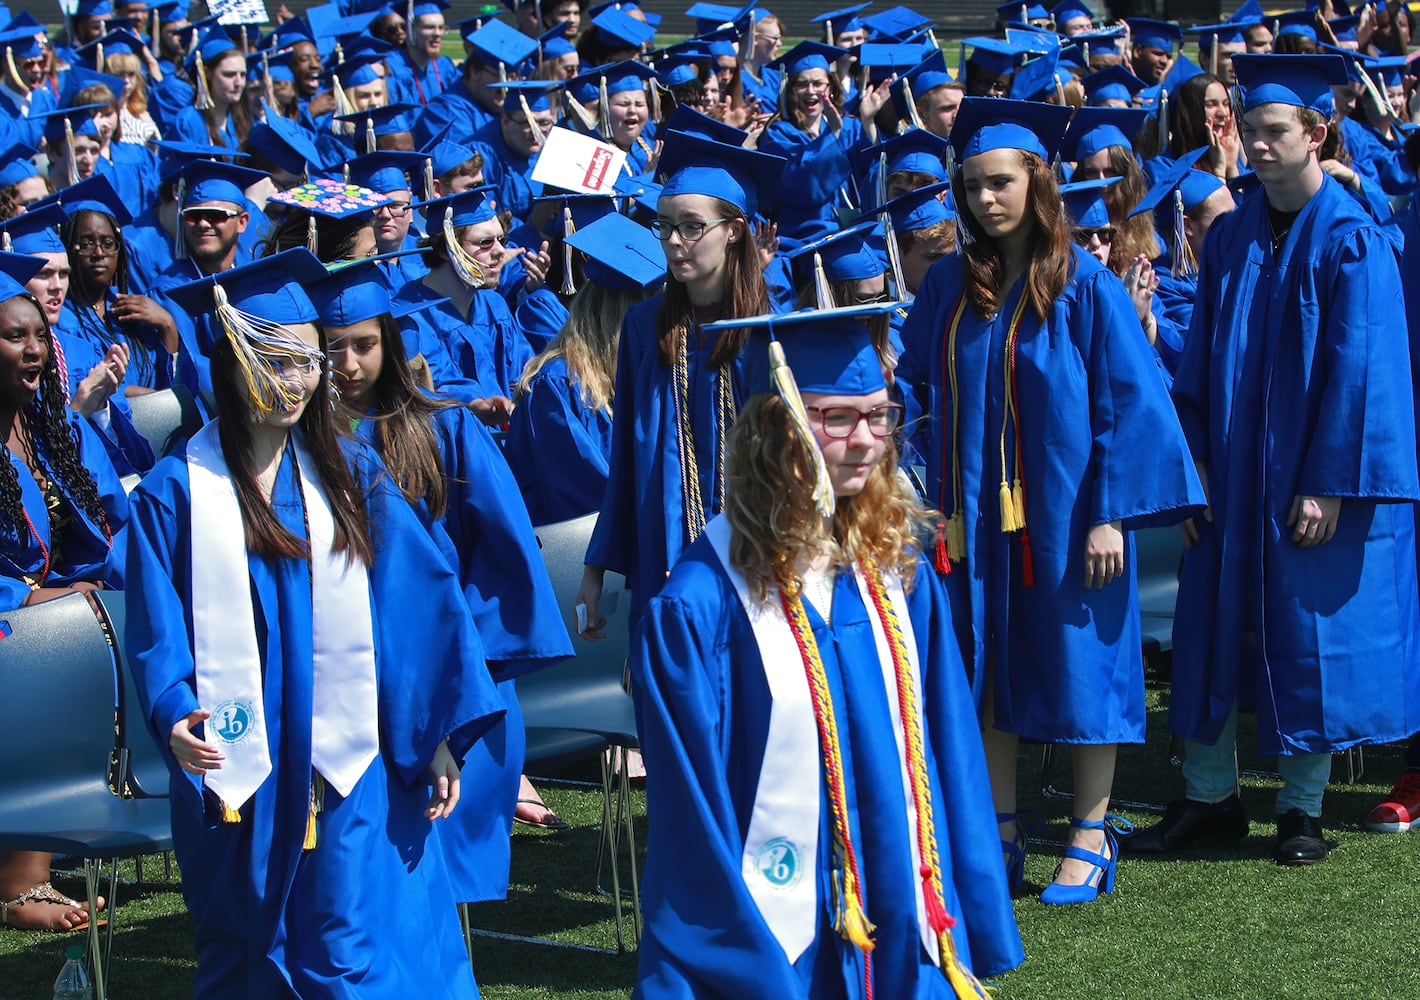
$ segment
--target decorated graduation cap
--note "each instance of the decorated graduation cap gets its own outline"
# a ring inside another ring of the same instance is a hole
[[[1062,0],[1052,8],[1050,13],[1054,20],[1057,30],[1063,31],[1065,26],[1073,21],[1085,19],[1093,23],[1095,13],[1081,0]]]
[[[362,261],[334,269],[306,289],[323,325],[330,327],[348,327],[392,313],[391,290],[388,280],[378,264],[370,261]]]
[[[6,187],[19,183],[27,178],[39,176],[39,172],[34,165],[33,158],[38,152],[35,148],[22,141],[16,141],[13,145],[0,152],[0,187]]]
[[[1153,209],[1156,213],[1156,226],[1159,222],[1159,209],[1166,205],[1171,209],[1170,240],[1174,274],[1196,274],[1197,262],[1185,237],[1183,217],[1216,191],[1225,187],[1224,181],[1211,172],[1194,169],[1195,164],[1209,151],[1207,146],[1186,153],[1159,174],[1157,180],[1130,214],[1130,218]]]
[[[429,157],[427,153],[389,150],[370,153],[355,158],[348,164],[348,178],[349,182],[382,194],[415,190],[414,179],[420,177]]]
[[[1061,186],[1060,191],[1066,210],[1074,227],[1082,229],[1100,229],[1110,226],[1110,214],[1105,199],[1105,191],[1122,179],[1116,176],[1069,183]]]
[[[59,234],[59,227],[66,221],[67,215],[57,203],[33,207],[19,215],[0,223],[0,248],[8,252],[32,255],[66,253],[66,248]]]
[[[319,315],[305,289],[323,279],[327,269],[305,248],[296,248],[168,289],[168,295],[191,315],[215,314],[232,349],[247,392],[249,409],[258,420],[289,409],[299,402],[305,392],[299,381],[283,377],[284,367],[271,365],[272,359],[301,366],[326,366],[323,354],[294,335],[289,327],[319,321]]]
[[[476,62],[488,68],[500,70],[500,76],[505,76],[508,68],[517,66],[537,54],[538,42],[501,21],[491,20],[465,38],[465,47]]]
[[[1031,152],[1049,162],[1057,153],[1073,111],[1069,107],[1031,102],[976,97],[963,98],[949,138],[957,161],[997,149],[1016,149]]]
[[[1146,88],[1146,84],[1121,64],[1117,64],[1102,69],[1087,76],[1081,81],[1084,89],[1088,105],[1099,106],[1107,100],[1123,101],[1127,105],[1132,104],[1135,95]]]
[[[659,242],[646,228],[619,214],[610,213],[592,222],[566,237],[565,243],[585,254],[584,271],[587,279],[605,287],[626,290],[637,290],[650,288],[665,282],[666,262],[664,251]]]
[[[266,113],[264,119],[253,124],[248,137],[248,142],[260,155],[285,172],[300,176],[306,172],[308,167],[319,167],[324,159],[315,144],[315,135],[297,122],[285,118],[271,107],[263,103]]]
[[[728,202],[750,218],[772,206],[786,162],[783,158],[726,144],[697,134],[668,130],[662,138],[664,143],[659,168],[665,178],[661,195],[704,194]]]
[[[1144,127],[1151,115],[1145,109],[1082,107],[1075,114],[1061,143],[1060,155],[1063,160],[1077,162],[1112,146],[1120,146],[1132,151],[1134,138]]]
[[[871,2],[865,2],[819,14],[810,19],[810,23],[824,25],[825,43],[832,45],[836,36],[845,32],[860,30],[866,27],[865,22],[857,15],[871,6]]]
[[[1243,97],[1241,113],[1245,113],[1263,104],[1278,103],[1312,109],[1329,118],[1334,110],[1331,87],[1345,85],[1348,80],[1346,60],[1340,56],[1331,54],[1300,55],[1254,54],[1238,54],[1233,57],[1233,66]]]
[[[372,215],[375,208],[390,203],[388,196],[371,189],[329,178],[317,178],[311,181],[272,195],[269,202],[307,213],[308,217],[307,247],[313,254],[319,245],[318,218],[339,219],[354,219],[366,215]]]
[[[878,229],[876,220],[869,220],[802,245],[787,254],[797,276],[802,280],[812,280],[818,308],[832,308],[837,305],[832,292],[831,283],[862,280],[884,275],[886,268],[882,260],[868,245],[867,237]]]
[[[591,23],[598,31],[607,47],[614,48],[618,42],[621,47],[639,50],[654,37],[656,30],[647,22],[631,16],[623,10],[613,7],[603,11],[591,19]]]
[[[47,265],[44,260],[27,254],[0,252],[0,301],[8,300],[15,297],[28,294],[25,284]]]
[[[1015,72],[1024,50],[1009,41],[983,36],[976,36],[963,39],[960,44],[959,55],[959,76],[964,79],[965,70],[968,65],[976,66],[986,72],[996,75],[1007,75]],[[966,54],[969,47],[970,55]]]
[[[449,261],[456,274],[465,285],[472,288],[481,287],[486,276],[481,264],[466,251],[457,236],[457,229],[490,221],[496,218],[496,205],[490,195],[492,185],[485,185],[417,204],[413,207],[425,213],[428,231],[433,231],[437,227],[444,237]]]
[[[1134,45],[1157,49],[1171,54],[1177,52],[1183,38],[1182,28],[1174,22],[1145,18],[1135,17],[1126,19]]]

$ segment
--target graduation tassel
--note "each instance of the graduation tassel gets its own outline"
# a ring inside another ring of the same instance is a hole
[[[781,73],[778,88],[778,108],[783,109],[786,105],[786,98],[788,79],[787,65],[785,71]]]
[[[342,182],[346,184],[350,184],[350,164],[347,162],[342,165]]]
[[[653,120],[658,126],[661,123],[662,117],[662,108],[658,82],[653,79],[648,81],[648,87],[650,112]]]
[[[1212,76],[1218,76],[1219,53],[1218,50],[1218,39],[1215,34],[1210,50],[1210,67],[1209,71]]]
[[[72,185],[78,183],[79,179],[74,147],[74,135],[72,123],[69,117],[65,115],[64,120],[65,141],[67,165],[67,184]]]
[[[947,542],[948,556],[951,561],[960,561],[965,555],[965,533],[964,516],[960,513],[955,513],[948,518],[947,525]]]
[[[0,233],[0,249],[7,253],[13,252],[13,241],[10,233],[7,229]]]
[[[196,55],[195,71],[194,76],[195,96],[194,107],[200,111],[215,109],[215,103],[211,95],[207,80],[204,61],[200,49]]]
[[[785,405],[792,426],[807,450],[815,479],[813,498],[817,512],[824,518],[831,517],[836,510],[836,497],[820,447],[808,421],[807,414],[792,372],[785,361],[782,346],[776,339],[771,339],[769,346],[770,372],[771,381]]]
[[[878,166],[874,195],[876,206],[882,206],[888,201],[887,192],[888,157],[886,151],[879,153]]]
[[[6,68],[11,80],[17,91],[23,94],[29,92],[28,86],[19,73],[14,59],[13,48],[7,46],[5,50]]]
[[[323,810],[323,804],[325,785],[324,780],[319,773],[313,771],[312,776],[310,803],[307,826],[302,846],[303,851],[309,851],[315,849],[317,845],[317,818]]]
[[[354,135],[355,125],[354,121],[340,120],[345,116],[353,115],[357,110],[353,105],[345,89],[341,84],[337,75],[332,74],[332,93],[335,105],[335,113],[332,117],[331,124],[332,132],[338,135],[347,136]]]
[[[1024,530],[1026,523],[1025,508],[1021,478],[1017,474],[1012,487],[1012,500],[1014,517],[1018,530]],[[1019,455],[1017,463],[1019,469]]]
[[[876,928],[868,919],[864,909],[859,889],[851,869],[834,869],[832,881],[837,904],[835,908],[834,930],[842,937],[864,952],[871,952],[875,946],[871,935]]]
[[[423,196],[426,200],[434,198],[434,176],[433,171],[432,158],[426,157],[423,163],[423,177],[424,187]]]
[[[102,42],[96,42],[95,45],[96,52],[95,57],[95,65],[101,73],[105,64]]]
[[[269,53],[263,52],[261,57],[262,61],[262,77],[263,87],[266,97],[266,103],[273,108],[277,106],[277,101],[274,90],[274,81],[270,72]]]
[[[1186,276],[1195,274],[1197,270],[1197,263],[1191,247],[1187,241],[1185,231],[1185,215],[1181,191],[1177,189],[1174,191],[1173,220],[1173,234],[1175,273]]]
[[[149,44],[150,52],[156,57],[160,55],[160,19],[158,9],[155,8],[150,11],[150,37]]]
[[[468,287],[476,289],[483,287],[486,275],[481,265],[464,248],[456,236],[452,222],[452,211],[446,207],[444,214],[442,228],[451,265],[462,282]]]
[[[1067,101],[1062,81],[1060,76],[1057,72],[1053,77],[1055,92],[1058,102],[1062,106],[1066,106]]]
[[[1169,146],[1170,129],[1168,120],[1169,102],[1167,89],[1161,89],[1158,103],[1159,119],[1159,140],[1161,152],[1167,153]]]
[[[836,308],[835,299],[822,262],[821,252],[815,251],[813,256],[814,286],[817,309],[831,309]]]
[[[998,489],[998,502],[1001,524],[1001,530],[1008,533],[1016,531],[1018,527],[1015,520],[1015,507],[1011,487],[1007,480],[1003,477]]]
[[[564,92],[565,101],[574,118],[579,122],[583,132],[590,132],[594,129],[596,122],[595,116],[583,105],[569,93]]]
[[[375,125],[371,116],[365,119],[365,129],[363,137],[364,152],[367,156],[377,151],[377,137],[375,129]]]
[[[598,92],[599,101],[598,106],[598,119],[601,132],[603,138],[609,140],[612,133],[609,110],[609,101],[606,78],[603,74],[599,81]]]
[[[559,290],[562,295],[571,296],[576,292],[573,274],[573,247],[567,242],[567,238],[576,232],[573,216],[570,205],[564,202],[563,215],[562,255],[563,271],[561,286]]]
[[[831,46],[834,44],[833,40],[832,19],[824,21],[825,39],[824,44]]]
[[[1090,62],[1090,58],[1089,41],[1081,42],[1083,61],[1087,73],[1089,72]]]
[[[507,83],[508,81],[506,64],[500,60],[498,63],[498,83]]]
[[[945,521],[939,521],[936,525],[935,538],[933,550],[933,568],[940,575],[949,575],[952,570],[949,550],[946,539],[947,533],[947,525]]]
[[[307,242],[307,249],[314,255],[318,256],[318,232],[315,214],[311,214],[308,219]]]
[[[186,257],[186,249],[181,220],[181,210],[185,198],[186,186],[185,177],[180,176],[178,181],[177,188],[176,202],[178,207],[177,223],[173,235],[173,254],[175,261]]]
[[[239,811],[223,802],[221,820],[222,823],[235,824],[241,822],[241,815]]]
[[[903,77],[901,81],[903,92],[903,97],[909,120],[913,128],[924,128],[922,120],[918,111],[909,78]]]
[[[243,311],[231,304],[225,288],[219,283],[214,288],[215,313],[232,348],[254,418],[263,419],[297,405],[304,395],[300,384],[281,376],[282,366],[272,366],[271,360],[293,360],[298,363],[325,364],[325,358],[322,352],[293,337],[285,326]]]

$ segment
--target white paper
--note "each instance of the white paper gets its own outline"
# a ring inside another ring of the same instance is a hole
[[[571,191],[589,194],[612,194],[615,179],[623,172],[627,153],[616,146],[562,127],[553,127],[550,132],[536,162],[532,175],[534,181]]]

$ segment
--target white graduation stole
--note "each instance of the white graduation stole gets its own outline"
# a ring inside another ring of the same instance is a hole
[[[193,437],[187,446],[191,501],[192,596],[196,692],[199,704],[213,713],[206,727],[207,738],[225,757],[222,768],[207,772],[204,783],[233,811],[246,803],[272,770],[264,717],[263,682],[249,583],[248,557],[238,501],[222,451],[215,419]],[[328,500],[316,476],[314,463],[298,429],[291,432],[308,523],[311,549],[313,656],[312,766],[343,796],[349,794],[378,751],[377,696],[369,580],[365,566],[358,562],[347,568],[343,556],[331,553],[334,527]]]
[[[744,576],[732,567],[729,555],[730,525],[722,514],[709,522],[704,532],[731,580],[752,627],[764,667],[772,701],[767,738],[748,831],[742,854],[742,877],[765,922],[793,964],[814,940],[818,907],[817,859],[820,818],[821,770],[818,731],[801,653],[778,602],[754,602]]]

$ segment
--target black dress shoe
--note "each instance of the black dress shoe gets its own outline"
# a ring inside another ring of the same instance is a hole
[[[1310,816],[1302,810],[1294,808],[1277,817],[1277,842],[1274,855],[1277,864],[1291,866],[1314,864],[1323,861],[1327,856],[1328,850],[1319,818]]]
[[[1248,834],[1248,822],[1239,797],[1235,794],[1221,802],[1210,804],[1187,799],[1176,800],[1169,803],[1160,822],[1120,840],[1127,853],[1167,853],[1196,841],[1238,839]]]

